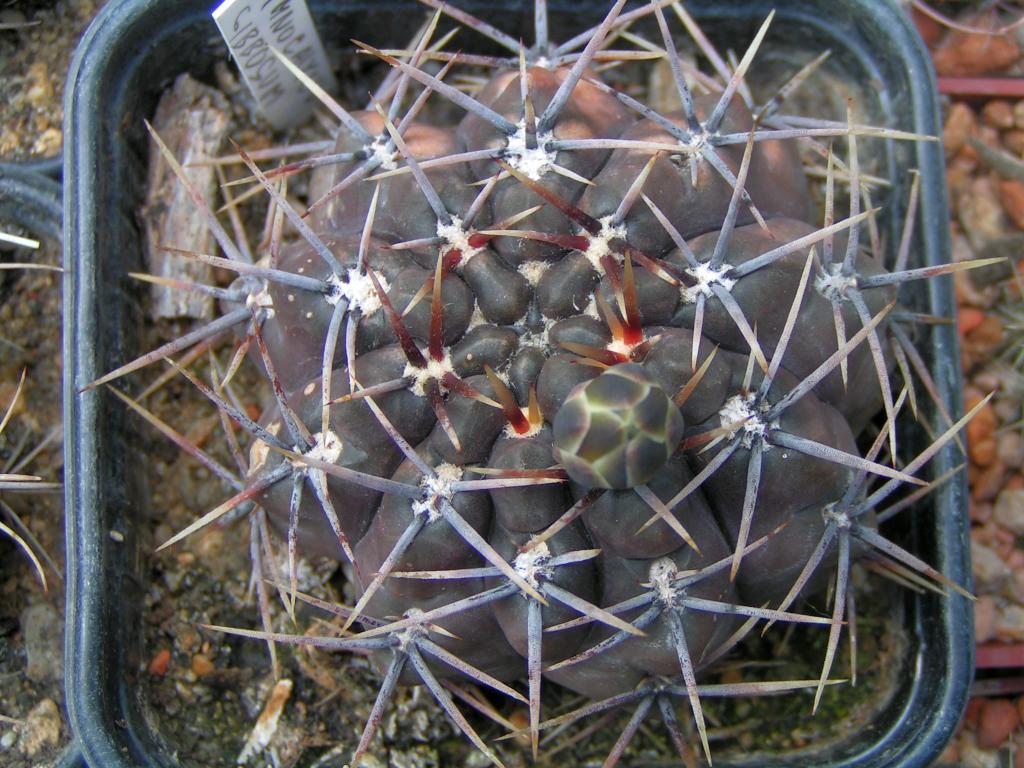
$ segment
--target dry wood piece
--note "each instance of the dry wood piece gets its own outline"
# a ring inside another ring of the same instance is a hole
[[[150,275],[180,281],[209,282],[211,269],[208,265],[162,250],[162,245],[173,244],[177,248],[200,253],[212,253],[214,241],[203,218],[183,186],[176,183],[173,172],[161,158],[159,151],[154,145],[151,149],[146,202],[140,214],[146,235],[146,265]],[[192,161],[218,155],[230,124],[230,110],[224,95],[184,74],[161,99],[152,123],[183,166],[190,182],[207,199],[212,199],[217,188],[214,167],[189,165]],[[213,298],[200,293],[179,290],[163,285],[152,285],[151,317],[156,320],[183,317],[210,319],[213,313]]]

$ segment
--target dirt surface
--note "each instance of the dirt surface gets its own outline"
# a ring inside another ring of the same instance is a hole
[[[61,0],[57,2],[6,0],[0,6],[0,160],[20,160],[53,156],[60,153],[62,146],[63,92],[68,69],[76,43],[103,2],[99,0]]]

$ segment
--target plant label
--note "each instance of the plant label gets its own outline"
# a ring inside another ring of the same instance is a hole
[[[212,16],[238,65],[264,116],[278,129],[288,128],[304,121],[311,114],[315,100],[311,94],[290,71],[285,59],[328,92],[335,90],[335,81],[305,0],[226,0],[213,10]]]

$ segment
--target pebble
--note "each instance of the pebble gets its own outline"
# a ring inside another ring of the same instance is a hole
[[[57,610],[48,603],[38,603],[25,609],[20,616],[20,622],[24,639],[26,659],[26,675],[32,682],[45,683],[63,678],[63,621]]]
[[[947,164],[947,191],[949,200],[959,200],[966,190],[974,176],[977,166],[977,160],[968,156],[962,152],[953,157]]]
[[[191,669],[197,678],[201,678],[213,671],[214,665],[207,656],[200,654],[196,654],[192,657],[191,664]]]
[[[993,409],[1000,422],[1015,422],[1019,420],[1020,416],[1021,403],[1012,398],[1004,397],[996,397],[993,402]]]
[[[57,705],[50,699],[46,698],[40,701],[29,713],[19,727],[20,731],[18,745],[19,750],[28,757],[33,757],[43,750],[48,747],[56,747],[60,741],[61,718]]]
[[[1016,706],[1010,701],[1006,699],[989,699],[983,704],[980,712],[977,733],[977,742],[979,747],[987,749],[993,749],[1003,745],[1020,723],[1020,717]]]
[[[993,549],[972,539],[971,546],[971,554],[975,579],[979,588],[996,588],[1010,576],[1010,569]]]
[[[972,496],[979,501],[985,501],[994,500],[1004,485],[1006,470],[1005,466],[997,460],[987,467],[981,468],[977,474],[975,482],[972,488]]]
[[[1019,56],[1019,46],[1010,35],[972,34],[957,31],[950,35],[948,44],[933,53],[933,61],[937,74],[941,76],[974,76],[991,72],[1000,72],[1016,61]]]
[[[987,353],[993,352],[1003,343],[1004,335],[1004,327],[1002,319],[994,314],[988,314],[968,336],[968,340],[972,347],[974,352]]]
[[[979,747],[972,733],[964,733],[960,742],[960,768],[1001,768],[998,753],[993,750],[986,750]]]
[[[978,177],[973,180],[967,189],[959,198],[959,220],[971,244],[976,248],[980,248],[985,242],[1003,237],[1007,229],[1007,222],[997,186],[989,177]]]
[[[37,108],[42,108],[53,99],[53,91],[50,81],[50,75],[47,65],[43,62],[37,62],[29,67],[26,78],[27,82],[25,97],[30,104]]]
[[[1018,229],[1024,229],[1024,183],[1011,180],[1002,180],[1000,184],[1000,193],[1003,209]]]
[[[1024,640],[1024,608],[1017,605],[1008,605],[1000,614],[997,623],[997,638],[1004,641],[1012,641],[1014,642]]]
[[[928,46],[934,46],[940,41],[946,29],[935,19],[912,6],[908,6],[911,18],[919,34]]]
[[[989,437],[969,444],[969,453],[971,461],[977,465],[987,467],[995,460],[997,445],[995,439]]]
[[[982,259],[992,258],[1003,259],[1003,261],[970,270],[969,275],[972,282],[980,288],[996,285],[1003,286],[1013,277],[1013,264],[1024,250],[1024,232],[1015,232],[1009,236],[985,244],[977,253],[977,258]]]
[[[998,607],[994,598],[989,595],[982,595],[977,600],[974,607],[976,643],[980,644],[988,642],[994,638],[996,633],[996,625],[998,617]]]
[[[978,137],[981,142],[989,146],[997,149],[1001,149],[1001,135],[998,129],[986,124],[982,124],[978,130]]]
[[[936,762],[936,766],[956,766],[961,764],[960,753],[958,745],[956,741],[951,741],[942,752]]]
[[[1016,535],[1024,535],[1024,489],[1004,489],[997,496],[993,512],[995,521],[1004,528]]]
[[[971,697],[968,701],[963,718],[964,723],[972,729],[976,729],[981,708],[985,699],[978,697]]]
[[[969,443],[978,442],[990,438],[997,425],[996,417],[990,401],[978,411],[966,427],[966,435]],[[965,404],[965,411],[973,410],[983,398],[978,396],[971,396]]]
[[[956,155],[966,144],[968,138],[977,132],[977,119],[975,113],[967,104],[957,102],[951,106],[943,130],[943,139],[947,158]]]
[[[151,675],[162,676],[166,674],[168,670],[171,658],[170,651],[166,648],[158,651],[151,660],[148,665],[148,671]]]
[[[961,336],[967,336],[981,324],[985,316],[981,310],[974,307],[965,306],[960,308],[958,312],[957,319],[958,330]]]
[[[982,110],[982,119],[985,124],[997,129],[1002,130],[1008,129],[1014,127],[1014,120],[1013,107],[1009,101],[1002,99],[995,99],[986,103]]]
[[[1019,158],[1024,154],[1024,130],[1017,128],[1002,133],[1002,142],[1004,147],[1010,152]]]

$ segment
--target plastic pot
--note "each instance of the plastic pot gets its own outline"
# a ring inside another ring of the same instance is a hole
[[[142,497],[125,409],[99,391],[78,395],[79,388],[137,354],[137,306],[122,276],[141,262],[141,235],[134,216],[144,193],[147,142],[142,121],[151,114],[162,91],[183,71],[203,77],[227,54],[209,17],[210,0],[125,0],[109,3],[83,38],[72,67],[67,91],[65,232],[69,258],[66,310],[67,508],[75,513],[68,534],[68,693],[71,716],[88,762],[105,767],[175,764],[139,689],[142,600],[146,587],[133,511]],[[897,4],[867,0],[697,2],[687,6],[715,39],[728,32],[731,47],[741,50],[770,10],[778,12],[766,45],[780,49],[833,50],[830,65],[858,84],[874,123],[936,136],[940,130],[929,56]],[[973,662],[973,613],[964,598],[907,594],[902,617],[908,642],[900,670],[901,688],[874,723],[832,746],[826,754],[783,754],[757,765],[926,766],[940,753],[959,718],[967,696]],[[916,166],[921,174],[921,211],[917,229],[920,264],[949,261],[949,240],[942,150],[937,142],[897,145],[882,142],[882,171],[895,186],[883,225],[895,233],[905,195],[906,169]],[[965,484],[960,480],[947,484],[912,516],[900,541],[960,584],[970,585]],[[413,0],[380,2],[311,2],[325,41],[378,40],[382,25],[393,39],[404,39],[421,17]],[[921,350],[931,363],[940,393],[952,413],[960,410],[960,372],[955,329],[938,326]],[[949,280],[931,281],[916,297],[919,310],[951,318],[955,309]],[[473,10],[485,5],[508,9],[504,27],[513,34],[532,17],[532,3],[459,3]],[[569,8],[578,29],[606,4],[550,2],[554,22],[558,8]],[[934,460],[936,475],[953,467],[956,456],[948,450]]]
[[[37,239],[49,238],[58,242],[62,241],[62,224],[61,185],[53,179],[15,167],[0,166],[0,222],[13,223],[25,228]],[[71,742],[54,764],[54,768],[77,768],[84,765],[77,744]]]
[[[63,234],[62,228],[61,185],[50,178],[19,168],[0,165],[0,218],[17,223],[39,236],[61,241]]]
[[[62,177],[63,169],[63,158],[61,154],[56,156],[19,161],[0,162],[0,173],[13,172],[32,173],[58,180]]]

